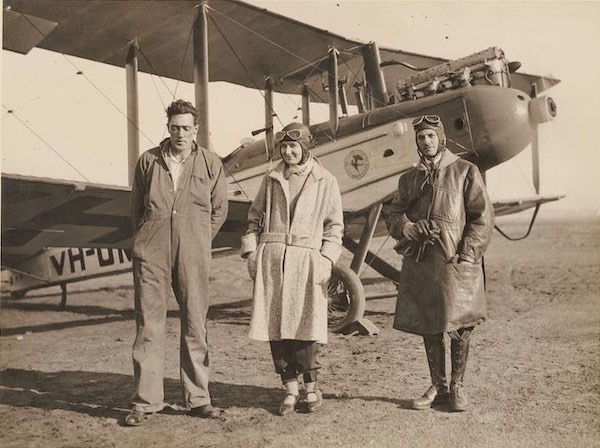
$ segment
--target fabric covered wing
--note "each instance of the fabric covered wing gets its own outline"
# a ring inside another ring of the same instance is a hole
[[[193,83],[193,65],[191,32],[198,1],[161,1],[47,0],[41,1],[11,0],[11,14],[27,14],[22,21],[13,20],[21,27],[17,35],[48,34],[38,46],[45,49],[123,67],[129,43],[137,39],[140,50],[139,67],[141,71]],[[327,102],[327,95],[323,90],[323,84],[327,82],[325,62],[328,48],[334,47],[340,51],[339,76],[347,78],[347,88],[363,78],[363,65],[360,47],[364,42],[348,39],[240,1],[215,0],[208,1],[209,51],[209,76],[211,81],[223,81],[258,89],[264,88],[265,77],[271,77],[274,83],[274,91],[299,95],[303,82],[311,89],[313,101]],[[442,63],[445,59],[385,48],[381,48],[382,63],[400,62],[420,68],[426,68]],[[414,74],[414,70],[402,65],[391,65],[384,68],[388,92],[395,91],[398,80]],[[531,82],[541,78],[529,75],[513,74],[513,84],[529,94]],[[4,49],[23,52],[31,43],[20,43],[13,40],[4,43]],[[58,24],[52,31],[40,29],[31,17]],[[549,79],[539,85],[539,92],[559,81]],[[27,34],[22,30],[28,23],[31,28]],[[348,102],[355,103],[354,95],[348,95]],[[8,28],[5,33],[16,34]]]
[[[44,247],[92,247],[125,248],[130,247],[131,227],[129,217],[129,188],[112,186],[2,174],[2,266],[12,265],[39,252]]]
[[[36,254],[45,247],[131,248],[131,226],[129,216],[129,204],[130,188],[123,187],[2,174],[2,266],[16,266],[23,260]],[[239,247],[239,238],[246,228],[249,203],[240,201],[230,201],[228,218],[213,244],[213,248],[230,247]]]

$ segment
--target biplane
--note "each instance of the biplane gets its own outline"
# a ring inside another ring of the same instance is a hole
[[[254,132],[265,136],[240,146],[223,159],[229,185],[229,216],[213,243],[215,254],[234,253],[246,228],[247,210],[264,174],[279,156],[274,151],[274,131],[281,124],[273,104],[273,94],[298,95],[303,122],[310,125],[317,144],[313,154],[337,177],[343,200],[345,224],[344,247],[354,254],[350,266],[335,266],[328,288],[330,307],[330,329],[336,331],[361,318],[365,304],[364,290],[358,275],[364,263],[395,282],[399,271],[369,249],[372,238],[385,232],[380,217],[382,204],[393,195],[399,176],[418,162],[411,119],[422,114],[440,115],[447,131],[448,149],[475,164],[483,172],[508,160],[532,144],[535,196],[511,201],[497,201],[494,205],[497,216],[534,208],[530,228],[541,204],[561,198],[539,196],[537,126],[556,117],[556,103],[542,92],[560,81],[518,72],[519,62],[509,61],[501,49],[495,47],[452,61],[345,38],[238,0],[177,1],[6,0],[3,13],[4,49],[25,54],[35,47],[125,68],[123,77],[127,90],[128,151],[130,181],[139,152],[138,72],[148,73],[195,84],[195,103],[201,114],[199,145],[209,146],[208,105],[209,81],[222,81],[259,90],[264,99],[265,127]],[[129,188],[2,173],[2,268],[17,274],[22,283],[13,286],[14,293],[128,269],[131,233],[128,215]],[[311,103],[329,104],[329,120],[319,123],[311,122]]]

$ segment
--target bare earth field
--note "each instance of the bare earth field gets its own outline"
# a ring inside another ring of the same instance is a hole
[[[251,341],[247,336],[251,287],[242,261],[235,257],[214,260],[209,327],[214,404],[224,409],[223,420],[206,421],[187,416],[175,406],[156,415],[147,427],[127,428],[120,423],[128,410],[133,384],[130,348],[134,340],[133,295],[130,274],[71,285],[67,309],[60,310],[58,288],[35,291],[17,302],[3,296],[1,318],[0,443],[2,447],[428,447],[600,447],[600,219],[541,221],[528,239],[512,244],[496,233],[487,258],[489,320],[474,332],[466,377],[471,410],[453,414],[443,407],[425,411],[410,410],[410,400],[424,392],[430,380],[421,338],[391,329],[395,298],[368,301],[366,316],[382,330],[376,337],[333,335],[321,355],[321,385],[326,401],[323,410],[314,414],[275,415],[284,392],[272,368],[267,344]],[[166,401],[174,405],[180,402],[178,363],[179,320],[177,306],[173,298],[168,315],[165,380]],[[393,286],[368,270],[362,275],[369,294],[393,290]],[[397,261],[388,240],[379,254]],[[512,232],[524,231],[525,223],[508,222],[505,227]],[[372,246],[376,249],[385,239],[377,239]]]

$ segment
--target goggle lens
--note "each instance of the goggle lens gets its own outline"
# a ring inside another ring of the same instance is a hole
[[[439,116],[435,115],[426,115],[416,118],[412,121],[412,125],[414,126],[418,126],[420,124],[424,121],[428,123],[433,125],[437,125],[441,120]]]
[[[303,137],[301,136],[303,135],[302,130],[298,129],[292,129],[292,130],[276,132],[274,136],[276,141],[280,142],[286,138],[286,136],[290,138],[291,140],[296,141]]]

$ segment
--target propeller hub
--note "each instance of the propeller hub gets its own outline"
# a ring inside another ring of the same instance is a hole
[[[557,113],[557,105],[555,101],[550,97],[544,96],[534,98],[530,101],[529,108],[530,115],[532,120],[535,124],[539,124],[547,122],[552,120],[556,117]]]

